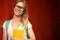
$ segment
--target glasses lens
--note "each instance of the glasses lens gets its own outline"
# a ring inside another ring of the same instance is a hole
[[[24,8],[18,5],[16,7],[21,9],[25,9]]]

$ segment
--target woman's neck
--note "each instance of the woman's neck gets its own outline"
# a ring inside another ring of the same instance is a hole
[[[21,16],[16,16],[14,15],[12,20],[17,22],[21,22],[22,20]]]

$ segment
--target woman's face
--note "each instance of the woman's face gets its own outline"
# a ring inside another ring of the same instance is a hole
[[[14,10],[14,15],[19,16],[21,16],[23,14],[24,10],[24,6],[23,2],[19,2],[15,5]]]

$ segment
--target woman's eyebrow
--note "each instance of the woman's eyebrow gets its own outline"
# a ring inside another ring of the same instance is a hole
[[[18,5],[15,5],[20,8],[25,8]]]

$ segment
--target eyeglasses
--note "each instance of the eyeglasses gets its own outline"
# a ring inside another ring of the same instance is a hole
[[[24,9],[25,8],[18,5],[14,6],[20,9]]]

